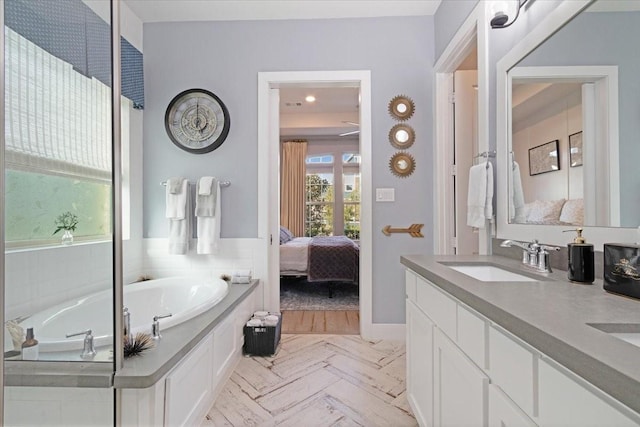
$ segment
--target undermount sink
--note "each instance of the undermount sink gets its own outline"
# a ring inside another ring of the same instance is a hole
[[[480,281],[489,282],[533,282],[541,280],[541,279],[524,275],[510,271],[494,265],[476,264],[445,264],[450,268]]]
[[[606,333],[611,336],[629,343],[640,348],[640,324],[622,323],[587,323],[587,325]]]

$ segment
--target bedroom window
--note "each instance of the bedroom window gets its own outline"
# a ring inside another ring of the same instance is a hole
[[[307,157],[306,164],[307,168],[306,179],[306,202],[305,235],[309,237],[320,236],[345,235],[354,240],[358,240],[360,233],[360,205],[361,183],[359,166],[360,162],[360,155],[356,152],[344,152],[338,151],[331,154],[312,154]]]
[[[334,211],[334,197],[333,172],[321,173],[308,172],[306,176],[306,210],[305,235],[309,237],[318,236],[332,236],[334,229],[333,225]]]

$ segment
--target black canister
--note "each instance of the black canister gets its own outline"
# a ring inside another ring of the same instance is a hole
[[[577,235],[573,243],[568,244],[568,279],[573,282],[586,283],[592,283],[595,279],[594,256],[594,246],[585,242],[585,240],[582,236],[582,228],[578,228],[574,230],[566,230],[569,231],[576,231]]]

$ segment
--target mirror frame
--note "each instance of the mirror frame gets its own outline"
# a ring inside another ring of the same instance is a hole
[[[415,162],[412,156],[406,152],[400,151],[402,152],[395,153],[391,158],[389,162],[389,167],[391,171],[394,175],[398,177],[403,178],[410,176],[415,170]],[[401,168],[398,164],[402,161],[407,162],[407,168]]]
[[[508,204],[510,157],[508,153],[511,125],[510,121],[509,102],[511,95],[511,81],[507,73],[520,61],[595,0],[565,0],[537,26],[517,43],[496,65],[496,127],[497,149],[497,207],[496,238],[529,241],[536,239],[547,244],[565,246],[569,241],[561,231],[568,228],[567,226],[545,225],[510,224],[508,220]],[[639,239],[631,228],[594,227],[584,226],[584,234],[588,242],[593,243],[597,251],[602,251],[604,242],[622,242]]]
[[[409,148],[414,144],[415,140],[415,132],[413,128],[407,124],[403,123],[399,123],[392,127],[389,133],[389,141],[393,147],[403,150]],[[403,142],[398,137],[398,133],[401,131],[405,131],[407,134],[407,140]]]

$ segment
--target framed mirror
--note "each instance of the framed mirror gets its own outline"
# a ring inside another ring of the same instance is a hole
[[[404,95],[400,95],[393,98],[390,102],[388,107],[390,115],[397,120],[402,121],[407,120],[412,117],[414,113],[415,107],[414,103],[412,99]]]
[[[415,133],[414,129],[410,126],[406,124],[401,123],[396,125],[392,127],[389,133],[389,140],[392,146],[398,149],[406,149],[412,146],[415,141]]]
[[[561,231],[571,226],[580,225],[584,227],[587,238],[598,245],[608,241],[629,241],[628,229],[640,226],[640,199],[628,195],[637,193],[640,180],[634,165],[640,157],[640,147],[632,142],[640,130],[640,125],[635,118],[640,112],[635,100],[638,96],[637,76],[640,71],[640,61],[627,53],[634,35],[628,33],[638,27],[640,11],[619,9],[632,4],[614,4],[605,0],[587,1],[565,2],[512,49],[497,65],[497,102],[498,200],[497,237],[525,240],[536,238],[547,243],[563,245],[567,242]],[[559,172],[535,175],[528,174],[528,150],[557,138],[559,142]],[[557,206],[555,213],[541,222],[530,221],[527,214],[537,203]],[[608,28],[607,37],[595,33],[592,28]],[[518,176],[513,173],[517,166]]]
[[[400,152],[393,155],[390,160],[389,165],[391,172],[395,175],[402,178],[409,176],[414,172],[415,168],[415,162],[412,156],[404,152]]]

